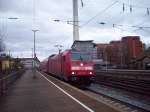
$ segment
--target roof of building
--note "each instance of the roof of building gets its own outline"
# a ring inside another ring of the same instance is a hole
[[[9,56],[0,56],[0,60],[8,60],[9,58],[9,60],[13,58]]]
[[[20,59],[21,61],[32,60],[34,59],[32,58],[17,58]],[[36,56],[36,61],[40,62],[40,61]]]
[[[123,39],[121,40],[132,39],[138,39],[139,41],[140,37],[141,36],[126,36],[121,38]]]

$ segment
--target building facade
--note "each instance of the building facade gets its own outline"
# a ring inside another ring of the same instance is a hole
[[[128,65],[129,65],[132,60],[136,59],[137,56],[144,51],[145,47],[145,45],[140,41],[140,37],[138,36],[129,36],[127,37],[123,37],[122,40],[122,46],[123,60],[123,64]]]
[[[141,54],[137,56],[130,64],[130,68],[135,69],[145,69],[143,70],[147,69],[145,70],[150,70],[150,48],[147,49],[141,53],[139,53]]]
[[[138,36],[128,36],[126,37],[121,37],[123,38],[119,41],[111,41],[110,43],[106,44],[96,44],[97,50],[97,57],[100,59],[102,59],[109,64],[113,66],[123,67],[126,68],[124,67],[129,67],[130,62],[136,58],[140,53],[144,51],[145,47],[143,43],[140,41],[140,37]]]

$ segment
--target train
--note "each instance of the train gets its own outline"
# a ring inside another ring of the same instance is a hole
[[[70,49],[56,55],[52,55],[44,61],[42,63],[42,69],[43,71],[53,75],[61,79],[73,84],[77,84],[89,86],[90,84],[94,82],[95,78],[94,69],[94,62],[93,64],[91,53],[87,52],[79,52],[75,50]]]

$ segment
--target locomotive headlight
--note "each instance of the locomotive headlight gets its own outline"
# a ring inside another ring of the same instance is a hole
[[[73,75],[76,73],[72,72],[72,76]]]
[[[81,63],[80,66],[83,66],[83,63]]]
[[[76,66],[72,66],[71,69],[72,70],[80,70],[80,67]]]
[[[93,70],[93,67],[91,66],[87,66],[89,67],[85,67],[85,70]]]
[[[91,72],[88,74],[92,75],[94,73]]]

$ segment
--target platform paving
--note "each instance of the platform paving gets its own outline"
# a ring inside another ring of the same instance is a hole
[[[5,96],[1,97],[0,100],[0,112],[90,112],[80,104],[75,101],[69,97],[52,84],[51,84],[41,75],[37,72],[36,77],[37,78],[33,78],[33,75],[31,70],[25,72],[20,79],[19,79],[10,87]],[[112,109],[108,109],[108,112],[111,112],[111,110]],[[114,112],[114,110],[112,110],[112,112]],[[100,111],[98,112],[102,112],[104,111]],[[87,97],[86,100],[88,101]]]

